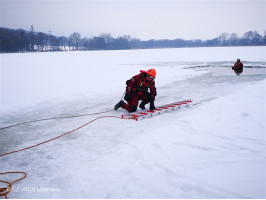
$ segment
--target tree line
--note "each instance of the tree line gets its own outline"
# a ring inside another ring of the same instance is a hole
[[[201,47],[224,46],[266,46],[266,30],[263,36],[256,31],[249,31],[245,33],[240,37],[235,33],[230,34],[224,33],[213,39],[204,41],[199,39],[193,40],[175,39],[171,40],[167,39],[155,40],[153,39],[145,41],[129,36],[123,36],[115,38],[108,33],[104,33],[96,37],[89,38],[87,37],[82,37],[79,33],[75,32],[68,37],[62,36],[58,37],[51,34],[40,32],[35,32],[33,26],[31,26],[29,31],[21,29],[16,30],[2,27],[0,27],[0,53],[19,52],[33,52],[56,51],[83,50],[110,50],[133,49],[160,48],[169,48],[192,47]]]

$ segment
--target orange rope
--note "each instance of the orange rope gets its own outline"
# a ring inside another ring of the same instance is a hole
[[[106,118],[111,118],[128,119],[135,119],[133,118],[123,118],[115,116],[102,116],[98,117],[84,124],[83,125],[72,130],[62,134],[58,136],[48,140],[42,142],[35,145],[30,146],[22,149],[13,151],[6,153],[0,154],[0,157],[3,156],[11,154],[22,151],[32,148],[36,147],[40,145],[44,144],[59,138],[68,134],[76,131],[82,128],[95,121],[99,119]]]
[[[134,119],[134,120],[136,119],[131,117],[129,118],[123,118],[115,116],[100,116],[102,117],[98,117],[72,130],[62,134],[58,136],[48,140],[42,142],[38,144],[27,147],[22,149],[9,152],[8,153],[0,154],[0,157],[3,156],[10,154],[11,154],[22,151],[32,148],[33,148],[42,144],[44,144],[59,138],[63,136],[78,130],[99,119],[106,118],[111,118],[128,119]],[[20,173],[25,175],[23,177],[12,182],[4,181],[5,180],[0,180],[0,182],[8,184],[8,186],[3,188],[0,188],[0,197],[3,196],[7,199],[7,194],[12,190],[12,186],[14,183],[23,179],[26,178],[27,174],[24,172],[2,172],[4,173],[0,173],[0,175],[7,174],[11,174]]]
[[[6,181],[2,180],[0,180],[0,182],[8,184],[8,186],[3,188],[0,188],[0,197],[2,196],[6,197],[4,198],[7,199],[7,194],[12,190],[12,186],[14,183],[23,179],[26,178],[27,174],[24,172],[2,172],[4,173],[0,173],[0,175],[9,174],[24,174],[24,176],[23,177],[11,182]]]

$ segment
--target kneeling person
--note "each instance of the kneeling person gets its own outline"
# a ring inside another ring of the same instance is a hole
[[[122,100],[115,105],[114,109],[116,110],[121,107],[129,112],[135,112],[137,109],[139,100],[143,100],[142,101],[139,107],[143,110],[145,109],[145,105],[149,103],[150,103],[150,109],[152,112],[155,108],[154,104],[155,98],[156,94],[157,96],[155,85],[156,70],[154,69],[150,69],[146,71],[141,70],[139,74],[134,76],[129,80],[127,82],[126,93],[124,99],[128,102],[126,103]]]

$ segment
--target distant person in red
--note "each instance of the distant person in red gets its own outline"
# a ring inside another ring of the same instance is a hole
[[[237,59],[237,61],[232,68],[232,70],[234,70],[237,75],[241,74],[243,71],[243,65],[241,61],[240,63],[240,59]]]
[[[154,69],[150,69],[146,71],[140,70],[140,74],[134,76],[129,80],[125,83],[127,84],[124,100],[128,101],[126,103],[122,100],[115,105],[114,108],[116,110],[121,107],[129,112],[135,112],[137,109],[139,100],[143,100],[142,101],[139,106],[142,110],[144,110],[146,104],[151,103],[149,108],[152,112],[155,108],[154,104],[155,98],[156,94],[157,96],[155,85],[156,70]]]

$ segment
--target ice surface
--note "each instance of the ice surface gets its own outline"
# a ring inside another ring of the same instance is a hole
[[[62,52],[52,53],[1,54],[1,99],[0,128],[14,124],[43,118],[78,115],[109,110],[120,100],[125,88],[125,81],[142,70],[154,67],[157,71],[156,85],[158,93],[155,105],[160,105],[191,98],[194,104],[191,108],[173,112],[141,121],[113,119],[102,119],[59,139],[32,149],[0,158],[0,172],[11,171],[24,171],[29,174],[26,179],[14,185],[14,190],[10,193],[9,198],[266,198],[265,145],[266,123],[265,114],[266,72],[265,47],[227,47],[225,48],[193,48],[114,51]],[[0,154],[30,146],[64,133],[82,125],[98,116],[95,116],[44,121],[17,126],[7,129],[0,130]],[[238,57],[246,67],[240,76],[236,76],[231,68]],[[127,111],[120,109],[105,114],[119,116]]]

